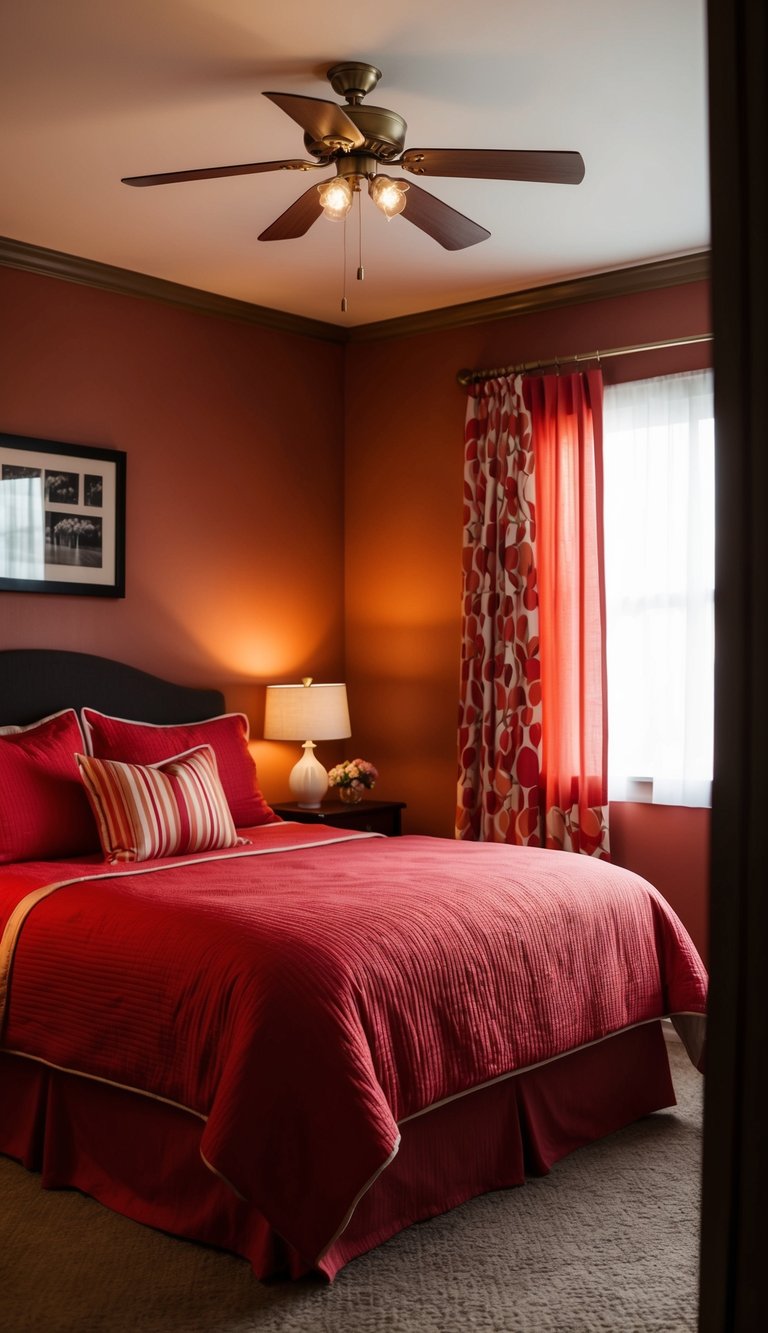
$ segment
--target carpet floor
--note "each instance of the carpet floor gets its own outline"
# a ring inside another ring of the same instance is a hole
[[[38,1177],[0,1156],[0,1326],[11,1333],[297,1333],[696,1333],[702,1081],[676,1038],[670,1037],[669,1050],[679,1107],[648,1118],[563,1160],[547,1175],[520,1188],[477,1198],[448,1214],[412,1228],[345,1268],[331,1287],[313,1281],[260,1285],[244,1260],[149,1230],[115,1215],[74,1191],[41,1191]]]

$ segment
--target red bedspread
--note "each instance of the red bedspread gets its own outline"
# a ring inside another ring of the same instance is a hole
[[[6,929],[6,964],[12,957],[2,1044],[11,1051],[175,1102],[205,1118],[201,1150],[208,1165],[255,1205],[311,1265],[342,1228],[357,1198],[397,1150],[398,1122],[482,1084],[666,1013],[704,1013],[706,976],[689,936],[661,896],[642,879],[615,866],[573,854],[417,837],[382,839],[286,824],[248,831],[250,849],[112,870],[107,878],[96,861],[17,865],[0,874],[0,929],[19,901],[40,885],[82,875],[102,877],[63,886],[34,905],[12,949]]]

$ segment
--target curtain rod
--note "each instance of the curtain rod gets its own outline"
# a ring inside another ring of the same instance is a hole
[[[458,383],[463,386],[499,377],[515,374],[521,374],[553,367],[558,368],[571,364],[605,359],[644,352],[704,343],[712,341],[712,333],[695,335],[642,344],[559,357],[554,357],[539,361],[532,361],[494,369],[476,370],[461,369],[457,374]]]

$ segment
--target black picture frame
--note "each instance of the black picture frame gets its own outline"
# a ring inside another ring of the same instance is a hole
[[[0,433],[0,590],[123,598],[125,594],[125,508],[126,454],[122,451]]]

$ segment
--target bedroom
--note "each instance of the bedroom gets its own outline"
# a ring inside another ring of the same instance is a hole
[[[4,325],[10,345],[2,361],[4,429],[45,438],[124,448],[130,453],[129,595],[125,602],[3,596],[3,647],[54,646],[106,654],[188,684],[225,687],[228,707],[249,711],[258,737],[264,683],[312,671],[318,679],[346,678],[354,714],[354,742],[382,768],[381,795],[407,801],[411,829],[448,834],[455,776],[456,529],[458,498],[445,458],[460,468],[463,400],[454,378],[457,368],[572,350],[683,336],[708,327],[708,289],[701,267],[691,282],[596,300],[519,317],[380,340],[340,341],[199,314],[35,272],[17,261],[2,269]],[[693,850],[690,929],[702,931],[707,866],[701,855],[707,836],[696,811],[688,845]],[[291,757],[286,748],[256,742],[262,785],[280,797]],[[640,374],[677,370],[702,361],[653,362],[649,357]],[[4,231],[43,246],[45,236]],[[635,850],[646,842],[642,828],[632,844]],[[151,169],[137,160],[124,170]]]

